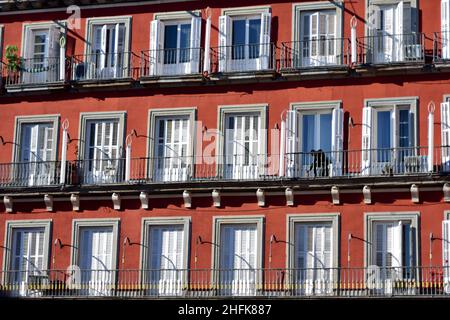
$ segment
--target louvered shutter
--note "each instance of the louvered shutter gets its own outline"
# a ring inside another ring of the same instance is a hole
[[[257,67],[258,70],[265,70],[270,67],[271,51],[271,13],[261,13],[261,21],[260,44],[260,55]]]
[[[450,220],[446,220],[442,222],[442,254],[443,252],[442,259],[443,271],[444,289],[446,293],[450,293]]]
[[[450,171],[450,103],[446,102],[441,103],[441,137],[442,159],[442,169],[445,171]]]
[[[58,51],[57,55],[59,58],[59,74],[57,75],[57,79],[61,81],[65,81],[66,63],[66,53],[67,35],[67,31],[66,26],[63,26],[59,28],[57,43],[57,48],[59,48],[59,53]],[[65,45],[61,46],[61,44],[62,43]]]
[[[300,158],[298,154],[296,154],[297,150],[298,142],[298,124],[297,114],[296,110],[288,110],[286,118],[286,175],[289,177],[297,177],[297,172],[301,167]]]
[[[341,175],[343,171],[343,123],[344,113],[342,108],[334,108],[332,112],[332,170],[330,170],[330,173],[335,176]]]
[[[373,112],[371,107],[364,107],[363,110],[362,138],[362,164],[361,173],[369,176],[371,169],[372,153],[372,120]]]
[[[97,70],[101,72],[106,66],[106,62],[107,46],[107,25],[103,25],[101,29],[100,48],[100,55],[97,59],[98,66],[97,64]]]
[[[443,59],[449,59],[450,57],[450,0],[441,0],[441,28],[442,36],[441,34],[442,48],[442,52],[441,54]]]
[[[150,53],[150,62],[149,60],[150,75],[154,76],[156,75],[160,75],[162,71],[162,66],[164,62],[164,23],[159,20],[153,20],[151,23],[151,30]]]
[[[201,17],[194,17],[191,19],[191,23],[190,46],[190,68],[189,73],[196,74],[194,73],[199,73],[200,69],[200,52],[201,30],[201,25],[202,21]]]
[[[392,266],[395,267],[402,267],[403,265],[403,224],[401,221],[397,221],[399,222],[394,223],[393,229],[393,233],[392,256]],[[397,273],[402,270],[398,269],[397,268]]]
[[[229,16],[224,15],[219,17],[219,47],[218,68],[219,72],[224,72],[228,71],[228,65],[231,58],[231,28],[232,22]]]

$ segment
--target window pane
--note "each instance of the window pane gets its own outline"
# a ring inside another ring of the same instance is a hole
[[[383,150],[378,150],[378,162],[386,162],[390,161],[391,157],[391,138],[392,134],[391,125],[391,111],[381,111],[377,113],[377,148]]]
[[[331,150],[331,141],[332,115],[330,114],[321,114],[320,117],[320,144],[319,148],[323,150],[325,152],[330,152]]]
[[[410,147],[410,142],[409,135],[410,131],[409,116],[409,110],[400,110],[399,113],[399,146],[402,147]]]
[[[259,47],[261,27],[261,20],[259,19],[252,19],[254,20],[249,20],[249,58],[255,58],[259,57]]]
[[[244,59],[245,55],[244,54],[245,50],[246,20],[233,20],[232,28],[232,46],[233,44],[232,53],[232,59]]]
[[[176,63],[176,59],[177,37],[177,25],[170,25],[165,27],[164,40],[164,63],[167,64],[171,64]]]
[[[189,60],[189,52],[188,48],[190,47],[190,43],[191,25],[189,24],[182,24],[180,27],[180,63],[188,62]]]
[[[309,154],[314,148],[314,142],[315,120],[315,116],[313,115],[305,115],[303,116],[302,131],[302,135],[303,139],[302,144],[302,150],[304,153],[302,161],[304,165],[307,165],[311,163],[312,159],[311,155]]]

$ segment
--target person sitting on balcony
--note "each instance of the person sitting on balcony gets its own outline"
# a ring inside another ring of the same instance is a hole
[[[314,174],[314,177],[325,177],[329,175],[329,166],[332,162],[326,157],[325,153],[322,149],[314,150],[315,149],[311,150],[312,161],[310,165],[310,167],[308,171],[310,174],[311,170]]]

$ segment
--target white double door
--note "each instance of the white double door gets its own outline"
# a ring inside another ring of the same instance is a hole
[[[174,181],[186,181],[189,177],[192,160],[188,155],[191,141],[190,134],[190,122],[189,117],[165,117],[157,119],[156,125],[155,158],[153,159],[155,180],[167,182]]]
[[[85,162],[83,169],[84,183],[117,183],[122,177],[121,167],[120,143],[119,120],[100,120],[96,121],[88,122],[86,136],[87,141],[86,145]]]
[[[28,184],[29,186],[42,185],[48,185],[53,183],[55,171],[55,162],[52,162],[54,151],[54,133],[53,124],[49,123],[34,123],[32,124],[23,124],[21,130],[20,157],[20,163],[17,164],[16,173],[16,177],[19,184]]]
[[[405,6],[402,0],[396,5],[391,5],[379,6],[377,13],[376,11],[377,28],[373,38],[374,56],[375,63],[381,63],[400,62],[404,60],[405,56],[405,44],[408,43],[414,44],[411,34],[406,34],[412,26],[404,25]]]
[[[258,279],[257,261],[257,229],[255,224],[243,224],[241,225],[223,225],[221,231],[220,250],[219,286],[222,290],[221,294],[236,296],[252,296],[256,294]]]
[[[93,38],[92,53],[90,59],[89,77],[97,79],[102,79],[119,78],[124,76],[125,58],[125,24],[121,23],[117,24],[95,25],[93,31]]]
[[[224,176],[228,179],[240,179],[245,180],[258,178],[259,174],[263,174],[264,170],[262,162],[264,159],[261,153],[261,145],[260,141],[261,129],[261,120],[259,114],[237,114],[226,116],[225,137]]]
[[[336,12],[324,10],[323,11],[310,13],[305,13],[302,17],[301,22],[302,38],[298,45],[299,47],[294,49],[301,55],[301,64],[298,66],[309,67],[335,65],[341,62],[338,59],[337,51],[341,45],[336,38]]]
[[[11,266],[12,278],[8,281],[18,286],[18,294],[22,296],[33,295],[39,295],[39,289],[34,290],[29,288],[30,284],[32,289],[38,284],[42,283],[39,279],[46,276],[43,269],[44,263],[44,235],[45,233],[43,228],[25,228],[23,229],[18,229],[13,232],[13,240]]]
[[[80,230],[79,253],[79,265],[81,272],[81,281],[84,294],[96,296],[100,296],[109,295],[114,280],[114,276],[112,268],[113,264],[113,231],[112,227],[97,227],[89,228],[87,227]]]
[[[183,286],[184,281],[187,275],[185,270],[183,270],[183,260],[185,248],[184,241],[184,230],[182,225],[168,225],[166,226],[154,226],[150,227],[148,248],[149,246],[148,265],[148,280],[151,288],[152,294],[156,294],[162,296],[176,296],[182,294]]]
[[[334,273],[332,261],[333,254],[332,249],[332,240],[333,234],[332,225],[328,223],[311,224],[307,223],[298,223],[295,227],[295,257],[294,284],[300,294],[311,295],[318,295],[330,293],[333,288]]]

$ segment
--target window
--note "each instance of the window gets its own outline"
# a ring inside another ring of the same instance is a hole
[[[219,126],[218,149],[222,153],[217,155],[217,163],[223,165],[218,167],[222,172],[224,178],[229,179],[255,179],[267,173],[265,168],[266,158],[266,121],[267,105],[251,106],[240,105],[242,106],[219,106]]]
[[[169,13],[165,14],[155,14],[155,19],[151,24],[151,40],[150,44],[149,61],[150,75],[156,76],[194,74],[200,72],[200,64],[201,50],[200,46],[201,32],[201,17],[191,13]]]
[[[130,61],[129,48],[131,24],[131,18],[127,17],[116,17],[112,18],[94,18],[87,19],[87,34],[86,57],[75,57],[75,64],[74,69],[75,75],[75,79],[80,80],[110,79],[125,78],[130,76]]]
[[[446,211],[444,215],[446,220],[442,221],[442,262],[443,270],[444,290],[446,293],[450,293],[450,220],[448,220],[450,212]]]
[[[62,81],[65,79],[65,47],[60,47],[61,39],[66,37],[64,23],[55,24],[51,23],[33,23],[24,25],[23,54],[22,81],[25,84],[35,84]]]
[[[15,141],[17,141],[14,157],[15,164],[12,170],[14,173],[14,183],[18,185],[27,186],[42,186],[51,185],[59,182],[57,180],[58,176],[56,171],[58,166],[55,161],[57,157],[57,132],[59,125],[59,116],[48,115],[50,116],[41,116],[19,117],[16,120],[16,136]]]
[[[264,70],[271,68],[270,63],[270,59],[272,54],[270,41],[271,15],[268,10],[256,10],[248,12],[245,10],[234,10],[230,12],[225,11],[226,14],[219,17],[219,72],[226,72]]]
[[[293,104],[292,109],[287,115],[287,174],[290,176],[305,177],[309,176],[320,177],[325,177],[342,174],[343,128],[343,117],[344,113],[339,101],[325,102]]]
[[[177,109],[153,109],[149,111],[149,128],[151,137],[149,146],[152,169],[151,172],[154,181],[185,181],[193,176],[193,137],[195,116],[196,108],[181,108]]]
[[[187,266],[189,247],[189,234],[190,222],[189,218],[144,218],[143,223],[143,237],[146,244],[143,254],[144,261],[143,262],[146,273],[146,283],[150,285],[152,295],[165,296],[174,296],[181,295],[184,289],[184,285],[187,275]],[[191,274],[191,277],[196,277],[196,274]]]
[[[119,220],[115,219],[94,220],[88,219],[73,220],[73,239],[72,264],[80,267],[80,278],[84,296],[85,295],[102,296],[110,294],[111,286],[114,282],[115,277],[114,270],[116,267],[116,262],[118,230]]]
[[[371,1],[369,8],[369,17],[373,23],[369,25],[369,34],[371,38],[373,49],[373,63],[380,63],[401,62],[401,61],[422,59],[422,50],[420,37],[417,33],[417,20],[415,6],[415,2],[405,1],[398,1],[397,3],[378,1]]]
[[[395,101],[378,102],[374,103],[369,102],[363,111],[363,173],[382,174],[388,175],[402,173],[418,173],[427,171],[427,160],[426,156],[420,156],[416,147],[416,137],[417,133],[416,126],[416,101],[401,100],[397,102]]]
[[[417,228],[418,222],[418,214],[408,213],[381,213],[377,214],[366,214],[366,221],[368,225],[368,238],[372,245],[367,244],[368,254],[368,266],[377,266],[379,281],[377,288],[387,293],[393,293],[393,290],[403,290],[395,287],[395,282],[400,279],[404,280],[406,279],[410,280],[417,279],[417,272],[415,268],[417,265],[418,232]],[[405,286],[404,290],[411,290],[413,289]]]
[[[35,220],[33,221],[11,221],[7,222],[7,233],[5,247],[5,280],[14,287],[17,291],[13,293],[23,296],[41,296],[42,285],[48,284],[48,276],[47,272],[49,256],[49,235],[51,222],[47,220]]]
[[[293,281],[298,295],[317,295],[329,293],[333,290],[333,283],[337,276],[336,270],[339,244],[339,214],[333,213],[326,214],[313,214],[289,215],[288,218],[289,227],[288,232],[289,240],[293,245],[289,250],[289,268],[294,268]]]
[[[337,27],[336,26],[336,10],[323,10],[316,12],[304,12],[301,16],[301,40],[299,50],[302,54],[302,66],[317,66],[338,64],[337,50],[340,45],[336,38]]]
[[[223,291],[221,294],[237,296],[248,296],[255,295],[259,286],[261,281],[262,245],[262,231],[263,217],[257,217],[223,218],[215,217],[214,232],[217,245],[218,244],[217,248],[213,248],[215,260],[215,268],[218,273],[217,278]]]
[[[82,124],[82,137],[84,144],[83,152],[81,154],[82,163],[81,164],[83,183],[89,184],[106,183],[117,183],[123,181],[124,169],[124,163],[122,151],[125,113],[107,113],[103,114],[81,114]]]

